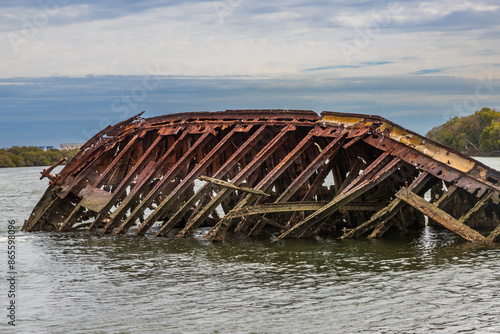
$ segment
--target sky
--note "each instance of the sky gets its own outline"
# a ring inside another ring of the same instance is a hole
[[[102,128],[144,111],[143,117],[190,111],[214,111],[230,109],[305,109],[320,112],[324,110],[379,115],[421,134],[455,116],[466,116],[483,107],[500,109],[500,7],[499,1],[467,0],[417,1],[298,1],[223,0],[212,1],[111,0],[107,1],[64,0],[1,0],[0,8],[0,147],[19,145],[54,145],[85,142]]]

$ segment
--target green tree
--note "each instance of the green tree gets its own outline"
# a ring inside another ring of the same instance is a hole
[[[477,110],[475,114],[479,122],[479,126],[482,128],[489,127],[492,123],[496,119],[500,118],[500,112],[493,110],[489,108],[482,108],[482,109],[478,111]]]
[[[491,126],[485,128],[481,134],[482,144],[482,149],[489,152],[496,151],[500,150],[500,119],[497,121],[493,121]]]
[[[15,163],[14,163],[9,155],[10,152],[7,152],[3,150],[1,151],[0,152],[0,167],[16,167]]]
[[[35,166],[35,164],[37,160],[37,153],[31,150],[26,150],[28,151],[23,151],[18,154],[22,162],[22,165],[25,166]]]
[[[468,154],[490,153],[492,145],[490,137],[494,135],[494,129],[491,130],[492,134],[487,134],[483,135],[483,131],[491,126],[493,121],[500,119],[500,112],[487,108],[483,108],[471,115],[463,117],[454,117],[443,124],[433,128],[426,134],[429,138]],[[485,144],[482,142],[487,139],[489,142]]]
[[[54,164],[64,157],[67,157],[68,161],[72,159],[79,150],[80,149],[75,149],[67,151],[61,151],[57,149],[52,149],[45,151],[33,146],[12,146],[14,147],[0,149],[0,167],[11,167],[34,166],[48,166]]]

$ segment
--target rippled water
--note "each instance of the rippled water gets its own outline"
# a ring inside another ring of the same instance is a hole
[[[141,332],[186,333],[453,333],[461,332],[500,333],[500,244],[481,246],[468,244],[447,231],[428,227],[413,236],[378,240],[289,240],[278,242],[263,240],[243,240],[232,243],[213,244],[197,239],[168,239],[126,236],[104,236],[86,233],[31,233],[17,232],[17,324],[14,333],[136,333]],[[2,274],[7,272],[6,238],[7,219],[15,219],[19,228],[45,189],[47,181],[38,181],[40,167],[30,168],[0,169],[0,211],[2,215],[0,230],[0,262]],[[0,304],[5,311],[7,285],[2,276]],[[5,315],[1,315],[0,329],[6,332],[10,329]],[[500,170],[500,159],[491,159],[486,163]]]

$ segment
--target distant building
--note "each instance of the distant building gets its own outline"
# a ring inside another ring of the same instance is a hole
[[[61,150],[61,151],[70,150],[74,149],[79,148],[85,144],[81,143],[62,143],[64,144],[60,144]]]

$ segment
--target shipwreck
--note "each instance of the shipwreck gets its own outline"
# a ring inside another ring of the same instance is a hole
[[[229,110],[221,112],[200,112],[173,114],[142,119],[142,113],[99,132],[84,145],[76,156],[58,173],[53,176],[52,171],[61,161],[41,173],[49,179],[49,186],[24,225],[23,231],[67,231],[84,229],[104,234],[118,234],[153,235],[157,237],[190,237],[203,226],[206,232],[203,236],[212,241],[223,241],[231,235],[264,236],[280,239],[319,236],[347,238],[360,237],[378,238],[391,229],[406,230],[428,224],[438,224],[470,242],[494,242],[500,234],[500,172],[454,150],[401,127],[379,116],[330,112],[317,113],[305,110]]]

